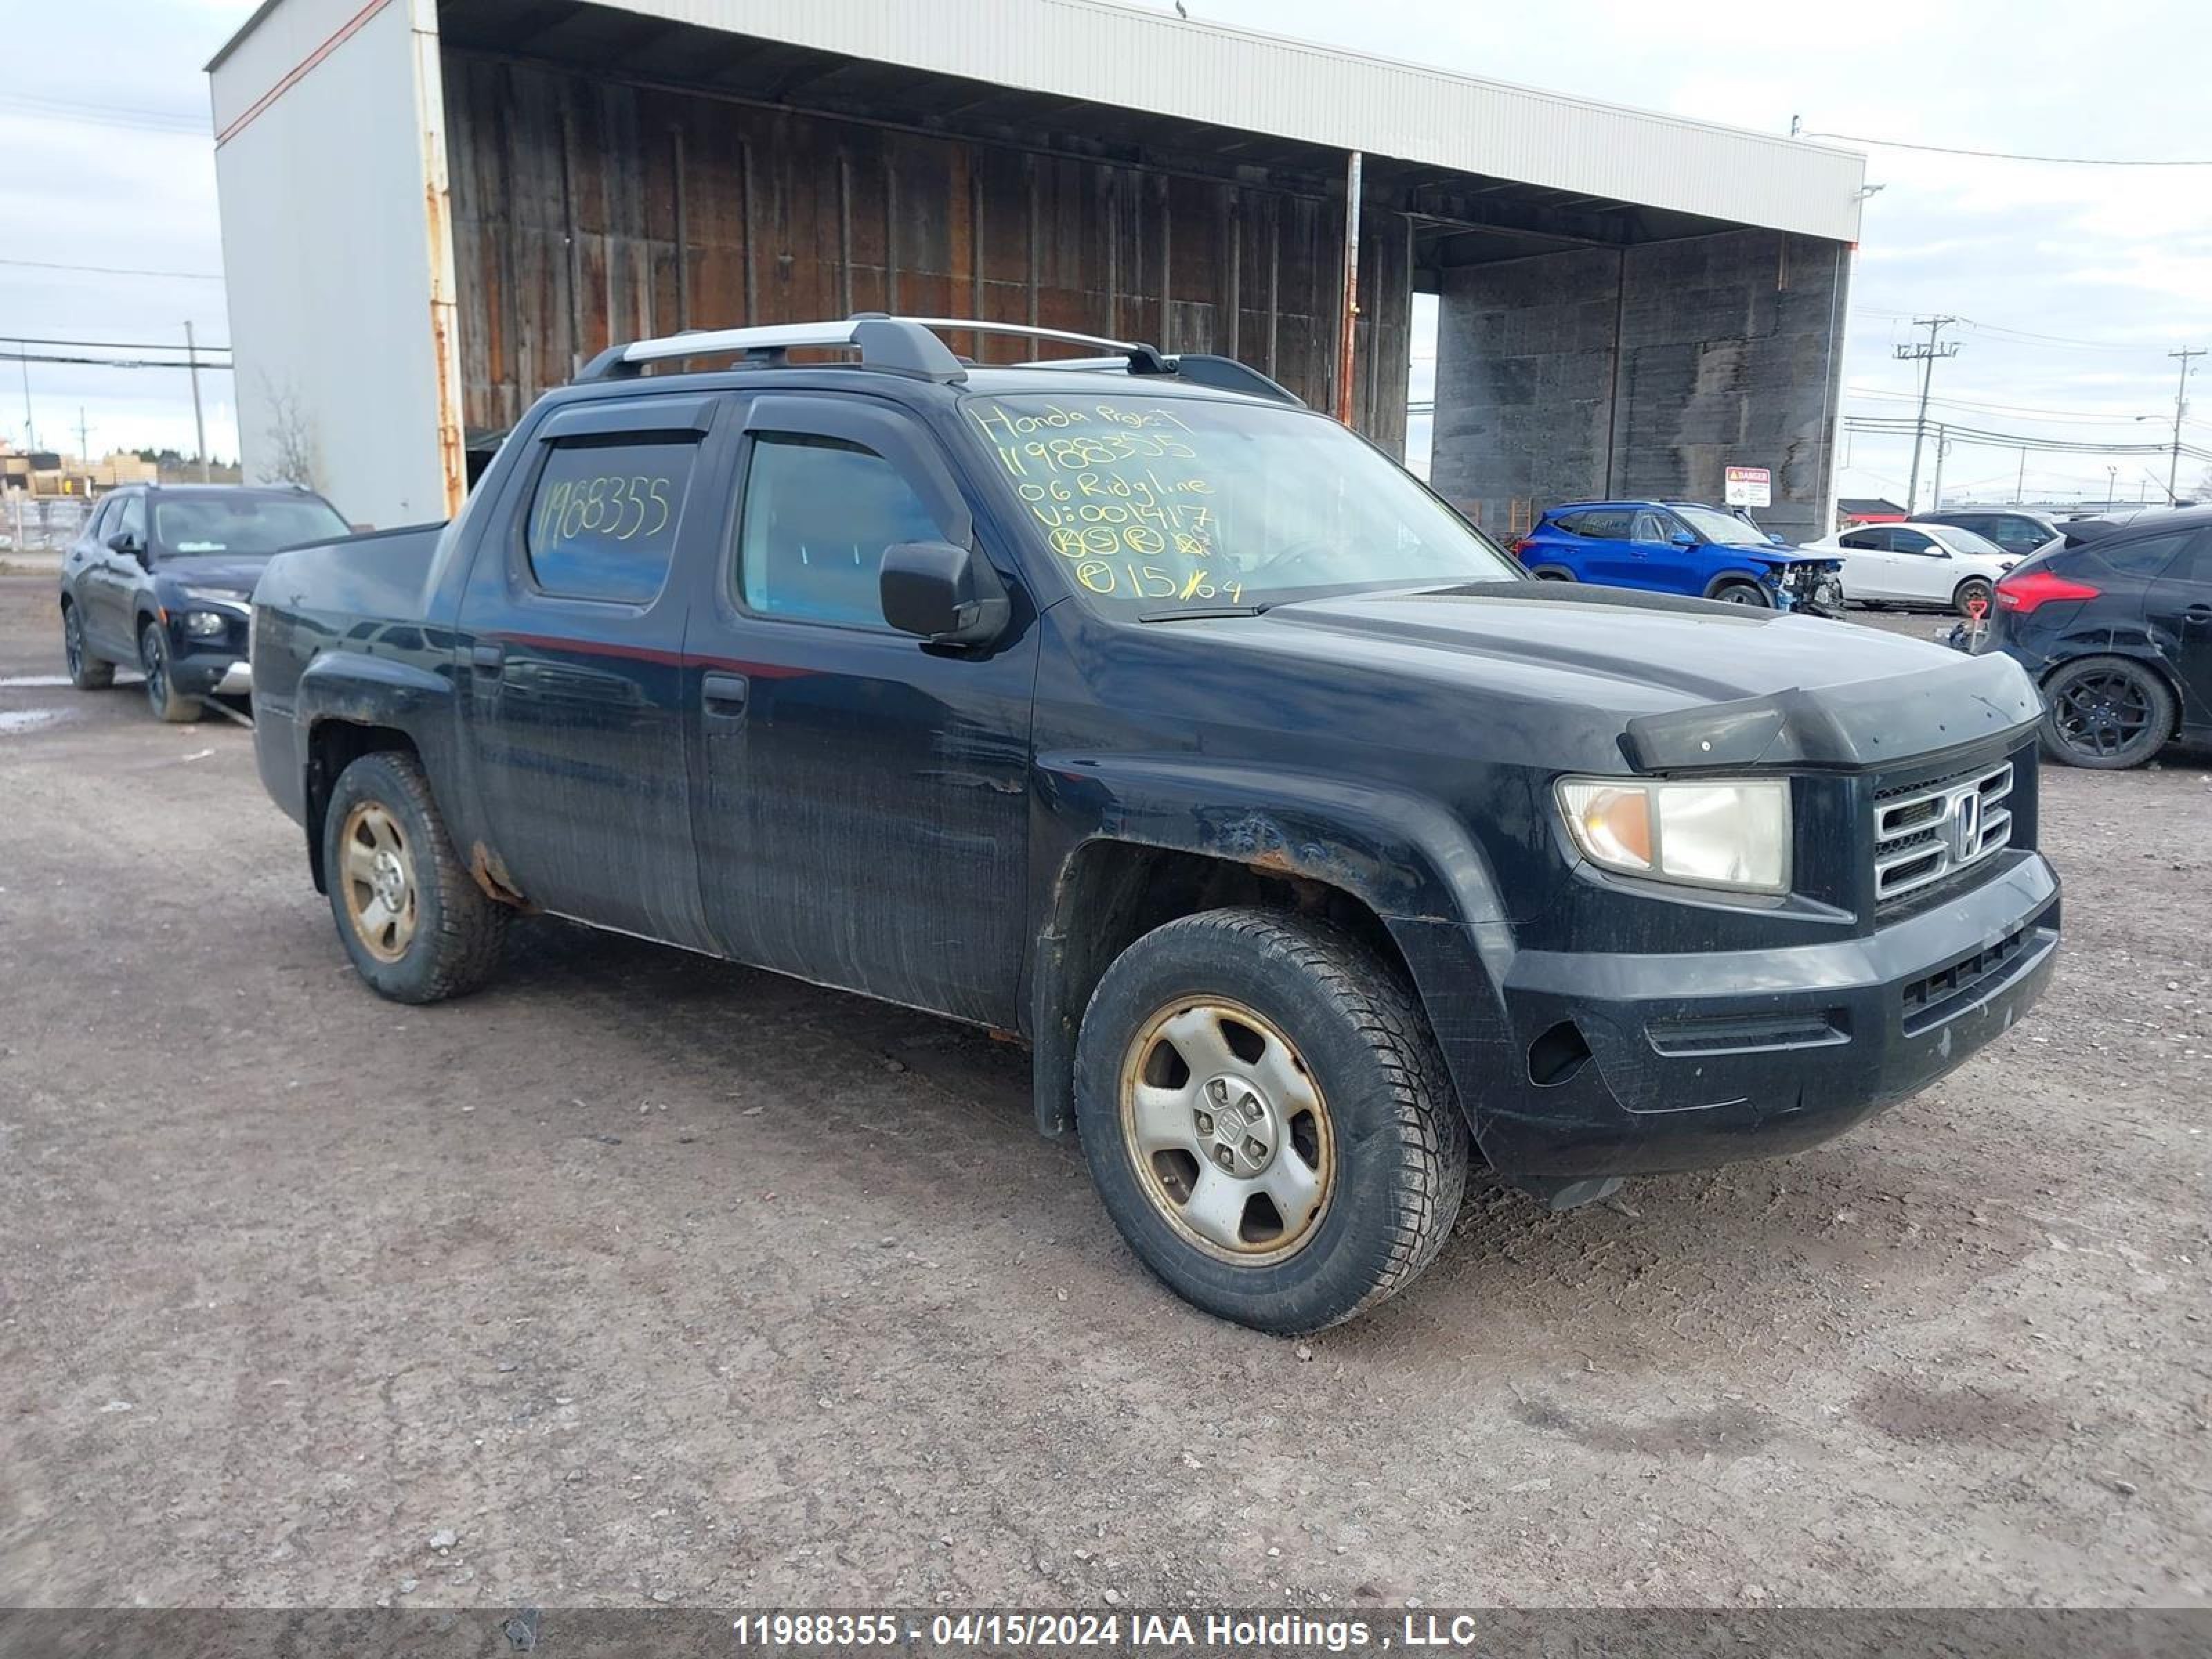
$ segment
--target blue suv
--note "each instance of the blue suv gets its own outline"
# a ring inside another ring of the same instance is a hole
[[[1689,595],[1763,608],[1840,616],[1844,602],[1839,560],[1808,556],[1765,536],[1745,519],[1707,504],[1644,501],[1568,503],[1551,507],[1511,550],[1538,577]]]

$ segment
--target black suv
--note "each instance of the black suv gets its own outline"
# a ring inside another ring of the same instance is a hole
[[[65,655],[72,684],[82,690],[106,688],[118,663],[141,670],[149,705],[160,719],[176,722],[197,719],[208,696],[243,696],[249,691],[247,620],[251,592],[271,555],[283,549],[349,534],[349,526],[324,498],[303,489],[204,485],[132,485],[116,489],[92,514],[64,560],[59,599]]]
[[[2061,533],[2057,523],[2047,515],[2021,508],[1942,510],[1917,515],[1914,521],[1953,526],[1970,531],[1992,542],[2009,554],[2024,556],[2043,548]]]
[[[1969,627],[1954,630],[1954,642],[1970,650],[2002,652],[2023,665],[2044,691],[2044,745],[2051,756],[2079,766],[2118,770],[2147,763],[2171,739],[2212,742],[2212,507],[2148,511],[2120,520],[2069,522],[2061,544],[2019,564],[1997,583],[1991,625],[1978,639]]]
[[[452,524],[285,553],[255,591],[255,744],[264,785],[302,828],[304,860],[360,976],[386,998],[426,1003],[484,983],[516,911],[538,908],[994,1028],[1032,1044],[1037,1125],[1079,1131],[1102,1198],[1137,1255],[1183,1296],[1220,1315],[1285,1333],[1343,1320],[1409,1281],[1450,1230],[1472,1157],[1557,1207],[1604,1197],[1621,1176],[1803,1149],[1925,1086],[2016,1023],[2051,973],[2062,900],[2036,840],[2035,691],[2014,663],[1765,609],[1534,579],[1375,447],[1235,364],[1090,338],[1088,368],[964,363],[936,335],[1037,330],[879,318],[681,336],[621,346],[525,415]],[[798,347],[857,351],[858,363],[795,363]],[[719,353],[739,368],[639,375]]]

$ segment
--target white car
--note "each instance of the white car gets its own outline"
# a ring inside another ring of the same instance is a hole
[[[1986,614],[1993,608],[1995,584],[2020,558],[1978,534],[1948,525],[1907,522],[1869,526],[1840,532],[1804,546],[1804,552],[1841,557],[1845,598],[1853,603],[1932,607],[1954,611],[1962,615]]]

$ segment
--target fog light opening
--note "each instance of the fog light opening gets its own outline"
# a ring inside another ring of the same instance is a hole
[[[1570,1081],[1592,1057],[1589,1045],[1575,1023],[1571,1019],[1559,1022],[1546,1030],[1531,1044],[1527,1054],[1529,1080],[1537,1086],[1553,1086]]]

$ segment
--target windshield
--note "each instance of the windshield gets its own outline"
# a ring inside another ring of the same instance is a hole
[[[1710,507],[1696,505],[1670,504],[1670,508],[1706,541],[1722,544],[1753,545],[1767,541],[1766,534],[1742,519]]]
[[[1975,532],[1957,527],[1946,526],[1941,532],[1942,537],[1950,546],[1954,552],[1980,556],[2010,557],[2002,547]]]
[[[1091,602],[1110,615],[1130,616],[1271,604],[1321,589],[1519,579],[1520,567],[1389,459],[1329,419],[1278,406],[1111,393],[1096,398],[972,397],[962,407],[1004,465],[1046,538]]]
[[[268,554],[301,544],[349,533],[349,527],[329,504],[314,496],[236,495],[194,495],[155,501],[153,543],[164,553],[179,556]]]

